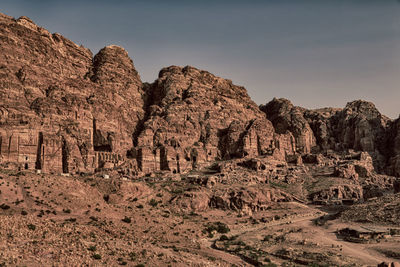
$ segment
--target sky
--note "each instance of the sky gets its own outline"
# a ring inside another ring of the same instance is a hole
[[[143,81],[151,82],[156,79],[161,68],[172,65],[191,66],[206,70],[220,77],[231,79],[235,84],[245,86],[253,100],[258,104],[265,104],[275,97],[288,98],[296,105],[308,108],[331,107],[344,107],[347,102],[360,99],[374,102],[382,113],[396,119],[400,113],[400,0],[250,0],[246,1],[232,0],[197,1],[185,0],[129,0],[64,1],[58,0],[1,0],[0,12],[14,17],[27,16],[37,24],[53,32],[57,32],[77,43],[88,47],[95,55],[102,47],[112,44],[120,45],[128,51]]]

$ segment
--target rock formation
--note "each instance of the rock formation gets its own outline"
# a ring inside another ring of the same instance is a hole
[[[337,186],[333,186],[327,189],[322,190],[318,192],[316,192],[310,195],[310,199],[314,201],[314,202],[327,201],[331,201],[332,199],[341,201],[342,200],[351,200],[356,201],[363,198],[363,191],[360,185],[338,185]]]
[[[58,34],[52,34],[38,26],[27,17],[16,19],[0,14],[0,29],[0,162],[9,168],[32,169],[61,173],[92,172],[100,168],[123,168],[125,173],[136,174],[148,174],[159,171],[179,173],[211,164],[216,160],[271,156],[277,160],[298,163],[332,151],[339,153],[351,150],[367,152],[371,157],[374,169],[364,164],[355,166],[355,172],[366,177],[373,171],[386,171],[391,174],[400,175],[399,121],[391,121],[380,113],[372,103],[359,100],[348,103],[344,109],[329,108],[310,110],[295,106],[287,99],[275,99],[259,107],[250,99],[245,88],[235,85],[230,81],[190,66],[184,67],[172,66],[162,69],[157,80],[153,84],[143,83],[126,51],[120,47],[111,45],[100,50],[94,57],[89,50],[72,42]]]
[[[77,45],[58,34],[51,34],[46,30],[36,25],[28,18],[22,17],[16,20],[1,14],[0,34],[2,38],[0,68],[1,75],[0,84],[1,103],[0,122],[1,161],[17,163],[19,168],[38,169],[49,172],[70,172],[91,171],[108,163],[113,166],[124,159],[127,150],[132,147],[132,130],[143,117],[144,113],[143,109],[142,84],[131,60],[124,49],[114,46],[107,47],[98,52],[93,61],[92,54],[88,49]]]
[[[314,134],[309,124],[303,115],[305,110],[299,107],[295,107],[289,100],[285,99],[278,99],[274,98],[272,101],[265,105],[260,106],[260,109],[265,112],[269,120],[274,124],[275,130],[279,133],[285,133],[290,132],[294,135],[296,143],[296,148],[298,152],[305,153],[311,153],[312,148],[316,146],[316,142]]]
[[[400,200],[400,119],[390,120],[380,113],[372,103],[360,100],[350,102],[343,108],[324,108],[311,110],[295,106],[288,100],[275,98],[265,105],[257,106],[250,98],[245,88],[198,68],[173,66],[163,68],[154,83],[143,83],[127,51],[115,45],[104,47],[96,55],[58,34],[52,34],[25,17],[15,19],[0,13],[0,237],[0,266],[49,266],[57,262],[64,266],[97,265],[162,266],[167,265],[198,266],[253,266],[296,264],[312,266],[322,263],[329,266],[370,264],[371,258],[340,245],[344,241],[332,235],[336,224],[346,222],[391,225],[390,235],[399,234]],[[395,238],[386,238],[381,247],[363,247],[373,251],[379,262],[395,255],[398,242]],[[318,205],[330,205],[325,210]],[[334,238],[320,238],[325,234]]]
[[[387,169],[388,173],[395,176],[400,177],[400,118],[398,118],[398,119],[390,123],[387,140],[387,153],[388,167]]]
[[[39,169],[48,172],[85,172],[100,168],[113,168],[126,162],[135,173],[146,173],[163,170],[178,172],[189,170],[216,159],[270,154],[274,153],[284,159],[285,155],[294,153],[293,142],[289,134],[283,135],[275,134],[273,126],[250,98],[243,87],[236,86],[229,81],[189,66],[184,68],[173,66],[161,70],[158,79],[152,84],[143,84],[125,49],[115,46],[106,46],[94,58],[89,50],[70,41],[58,34],[52,34],[32,22],[29,18],[23,17],[16,20],[1,14],[1,95],[1,162],[12,163],[18,168]]]
[[[210,206],[214,208],[229,210],[235,210],[250,214],[255,211],[266,210],[272,202],[281,202],[290,201],[294,200],[287,194],[279,190],[275,189],[268,189],[266,188],[262,190],[249,187],[244,190],[235,190],[231,189],[226,191],[220,192],[211,197],[210,202]]]
[[[277,132],[290,132],[295,136],[297,149],[299,153],[321,152],[325,153],[330,150],[338,152],[343,152],[351,150],[367,152],[372,157],[374,166],[377,171],[382,172],[386,165],[385,161],[390,159],[391,173],[395,173],[397,161],[396,155],[400,155],[397,150],[399,146],[396,142],[397,138],[396,122],[392,122],[378,111],[373,103],[360,100],[349,102],[344,109],[322,108],[324,109],[307,110],[303,108],[296,107],[288,100],[275,98],[266,105],[261,105],[260,109],[264,111],[273,124]],[[392,147],[387,144],[392,142],[396,145]],[[390,155],[387,154],[391,151]]]
[[[146,114],[146,119],[137,135],[137,146],[133,153],[138,159],[139,165],[143,171],[171,170],[178,173],[185,170],[195,168],[205,163],[225,158],[240,157],[248,155],[256,156],[273,152],[276,147],[274,130],[272,125],[249,97],[243,87],[233,85],[231,81],[219,78],[207,72],[189,66],[183,67],[171,66],[160,71],[159,78],[147,89],[148,99]]]

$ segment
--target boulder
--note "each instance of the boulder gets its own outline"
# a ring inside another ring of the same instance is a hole
[[[359,177],[358,173],[356,172],[356,168],[351,164],[341,164],[343,165],[335,166],[334,171],[334,176],[343,178],[350,179],[356,181],[358,181],[358,177]]]
[[[232,189],[221,191],[215,192],[210,201],[210,207],[219,209],[228,210],[232,210],[244,212],[249,213],[249,211],[254,212],[265,210],[269,207],[272,202],[284,202],[294,200],[291,196],[277,189],[267,187],[263,188],[249,187],[245,189]]]
[[[309,198],[313,201],[316,202],[321,201],[352,200],[357,201],[363,198],[363,190],[361,186],[357,185],[339,185],[335,186],[332,186],[326,189],[310,194]]]

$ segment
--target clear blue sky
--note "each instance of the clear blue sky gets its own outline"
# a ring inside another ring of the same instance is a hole
[[[16,17],[27,16],[52,32],[58,32],[77,43],[89,48],[95,53],[104,46],[111,44],[123,46],[129,53],[143,80],[151,82],[156,78],[160,68],[171,65],[191,65],[209,71],[246,87],[253,100],[259,104],[266,103],[274,97],[286,97],[296,105],[312,108],[328,106],[343,107],[346,102],[357,99],[372,100],[383,113],[393,118],[400,114],[400,0],[285,0],[243,1],[229,0],[200,1],[180,0],[106,1],[8,0],[1,0],[0,12]]]

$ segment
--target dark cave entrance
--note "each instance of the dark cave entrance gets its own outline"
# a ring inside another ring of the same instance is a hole
[[[43,133],[41,132],[39,132],[38,141],[37,153],[36,158],[35,168],[38,169],[42,169],[43,167],[42,156],[43,138]]]
[[[65,139],[63,137],[62,142],[62,171],[63,173],[67,173],[69,172],[68,163],[69,153],[67,143]]]
[[[197,168],[197,157],[196,156],[192,156],[192,168],[195,169]]]
[[[180,159],[179,155],[176,155],[176,160],[177,168],[177,172],[180,173]]]

